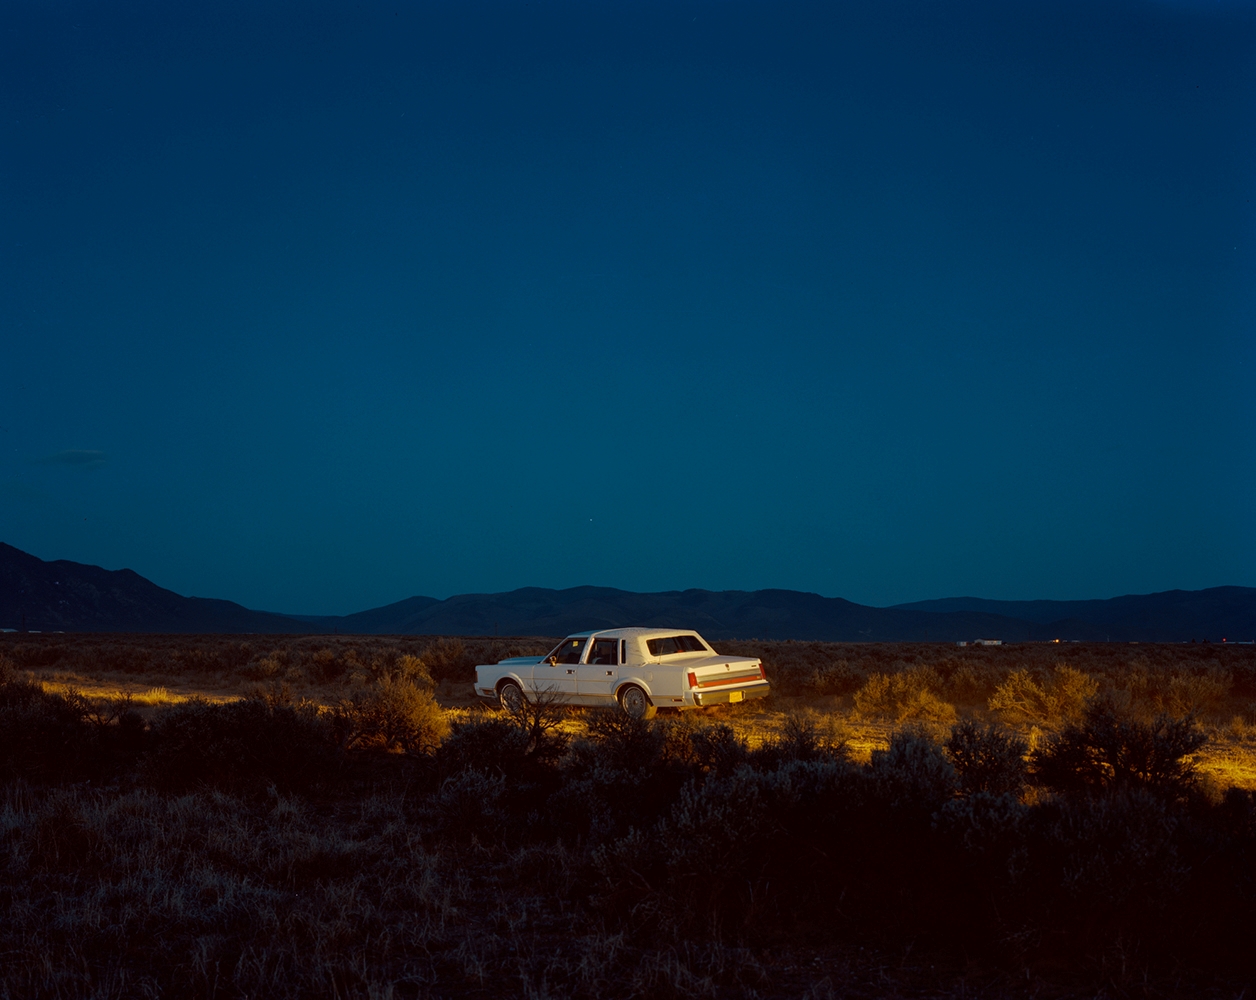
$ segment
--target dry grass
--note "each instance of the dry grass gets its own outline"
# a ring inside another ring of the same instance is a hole
[[[843,997],[955,998],[1074,995],[1033,970],[1011,975],[916,956],[914,950],[796,943],[751,950],[713,941],[648,948],[571,911],[569,902],[592,877],[579,858],[560,847],[526,847],[507,852],[428,845],[415,823],[405,791],[386,791],[334,808],[280,796],[258,805],[216,793],[168,797],[140,790],[115,795],[78,788],[43,792],[19,787],[0,793],[0,839],[8,845],[6,875],[23,879],[25,893],[8,908],[3,935],[7,952],[0,997],[327,997],[366,998],[519,996],[596,998]]]
[[[940,732],[956,719],[997,720],[1019,729],[1034,744],[1042,732],[1077,717],[1081,707],[1096,694],[1115,699],[1140,717],[1193,712],[1209,732],[1210,742],[1198,757],[1200,769],[1220,785],[1256,789],[1256,648],[1202,644],[1034,644],[960,648],[944,643],[865,644],[729,641],[715,644],[722,652],[763,657],[774,685],[773,698],[703,711],[703,721],[727,723],[753,747],[779,734],[790,716],[809,711],[839,729],[856,759],[867,760],[899,726],[924,723]],[[76,691],[99,702],[128,698],[144,711],[197,697],[214,703],[277,690],[284,697],[333,707],[351,689],[420,665],[434,677],[436,698],[454,723],[482,712],[469,681],[474,663],[547,650],[555,640],[533,637],[482,638],[323,636],[263,636],[29,635],[0,635],[0,653],[52,692]],[[583,714],[574,710],[559,728],[572,738],[584,731]]]
[[[151,686],[142,682],[127,681],[116,678],[88,678],[72,674],[58,673],[51,676],[37,671],[28,674],[32,679],[37,680],[46,692],[65,695],[76,693],[96,701],[107,702],[127,701],[138,707],[150,708],[183,703],[196,698],[216,703],[236,700],[244,695],[238,690],[212,690],[192,685],[174,683],[173,690],[167,685]]]

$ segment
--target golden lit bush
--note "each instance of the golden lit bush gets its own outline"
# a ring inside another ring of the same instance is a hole
[[[936,672],[927,667],[914,667],[897,673],[873,673],[854,697],[854,707],[859,714],[867,718],[887,719],[900,723],[917,723],[947,725],[953,724],[956,718],[955,708],[936,694],[942,683]]]
[[[422,687],[431,688],[433,684],[433,680],[426,663],[421,657],[409,654],[402,654],[397,658],[393,671],[393,676],[397,678]]]
[[[995,691],[988,703],[990,710],[998,713],[1005,722],[1015,725],[1036,725],[1052,728],[1080,719],[1099,688],[1098,680],[1064,664],[1057,664],[1053,672],[1040,680],[1027,670],[1015,670]]]
[[[358,689],[338,703],[333,712],[333,723],[339,743],[348,749],[378,749],[411,753],[420,753],[434,750],[449,731],[448,721],[429,690],[408,680],[385,677],[372,686]]]
[[[1004,672],[992,664],[964,663],[956,664],[952,662],[945,665],[953,668],[944,672],[943,693],[952,702],[965,705],[984,705],[1005,676]]]
[[[1165,713],[1176,716],[1217,717],[1226,716],[1233,687],[1233,678],[1229,673],[1215,668],[1192,671],[1155,671],[1142,664],[1114,682],[1114,690],[1128,697],[1130,710],[1148,719]]]

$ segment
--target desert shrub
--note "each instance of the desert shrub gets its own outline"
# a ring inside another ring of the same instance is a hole
[[[312,653],[306,664],[307,675],[316,683],[326,683],[339,679],[345,671],[345,665],[333,649],[324,647]]]
[[[963,721],[953,728],[945,748],[958,776],[961,789],[966,793],[1019,794],[1027,778],[1026,754],[1029,748],[1025,741],[994,726],[983,726],[971,721]]]
[[[446,680],[463,681],[472,679],[476,662],[461,640],[454,638],[439,638],[423,649],[422,658],[432,678],[437,681]]]
[[[831,915],[834,902],[846,895],[839,871],[848,864],[859,867],[863,828],[852,834],[862,813],[860,792],[863,770],[845,761],[789,761],[773,771],[743,766],[725,775],[712,774],[685,783],[669,810],[650,828],[636,828],[593,851],[594,864],[606,882],[600,904],[665,938],[688,934],[746,939],[769,928],[772,934],[797,922],[805,925],[817,913]]]
[[[249,790],[272,785],[282,790],[308,788],[334,775],[339,760],[329,726],[311,709],[269,705],[255,698],[218,705],[194,699],[164,710],[152,724],[152,745],[143,766],[143,775],[152,785],[167,791],[182,791],[199,787]]]
[[[423,815],[434,832],[456,840],[475,838],[489,844],[506,839],[515,815],[508,801],[507,777],[500,774],[490,774],[474,769],[465,769],[444,779],[437,790],[424,804]]]
[[[654,823],[671,805],[691,770],[684,761],[685,751],[671,757],[667,756],[669,727],[657,722],[634,719],[619,711],[590,712],[587,735],[573,742],[563,764],[563,783],[554,800],[555,812],[562,815],[566,833],[599,842],[624,835],[631,827],[644,828]]]
[[[473,770],[484,774],[501,775],[517,773],[525,760],[530,743],[528,732],[508,718],[495,717],[454,724],[451,732],[440,744],[434,753],[438,771],[441,775],[453,775],[465,770]]]
[[[845,695],[852,694],[862,686],[866,679],[866,675],[854,667],[845,658],[822,663],[813,669],[809,678],[803,687],[810,692],[819,695]]]
[[[59,643],[54,644],[46,641],[22,642],[9,647],[8,658],[14,668],[29,669],[39,667],[48,667],[60,664],[70,651]]]
[[[1179,792],[1189,787],[1195,777],[1191,756],[1207,742],[1207,737],[1197,729],[1193,719],[1162,716],[1150,723],[1122,716],[1105,702],[1091,707],[1082,724],[1070,726],[1046,739],[1030,756],[1032,774],[1041,785],[1060,791],[1136,786]]]
[[[1007,864],[1011,854],[1021,845],[1026,821],[1033,811],[1014,794],[981,790],[947,801],[937,813],[937,826],[942,833],[957,839],[963,851],[984,862],[983,867],[999,881],[1008,882]]]
[[[824,760],[845,760],[849,757],[847,745],[832,725],[832,720],[819,718],[813,713],[795,713],[786,716],[781,732],[768,740],[749,754],[747,759],[754,766],[763,770],[774,770],[787,763],[797,761],[806,762]]]
[[[1097,680],[1067,665],[1057,664],[1053,672],[1040,682],[1029,670],[1016,670],[997,688],[988,703],[990,710],[998,713],[1003,720],[1014,725],[1037,725],[1053,728],[1081,718],[1088,704],[1098,691]]]
[[[940,745],[921,729],[909,728],[892,733],[888,749],[872,751],[870,769],[878,797],[890,806],[929,815],[942,806],[959,788],[955,769],[945,756]]]
[[[608,902],[627,902],[639,921],[651,924],[665,936],[692,933],[719,936],[727,924],[734,926],[744,923],[745,895],[757,886],[765,858],[763,847],[773,821],[760,787],[768,780],[764,773],[742,768],[729,775],[686,784],[669,816],[650,830],[633,829],[594,852],[594,863],[607,883]]]
[[[1203,915],[1178,914],[1181,893],[1191,868],[1181,851],[1181,817],[1164,798],[1145,789],[1127,787],[1100,795],[1062,797],[1035,809],[1027,817],[1023,832],[1023,870],[1019,876],[1021,932],[1032,927],[1042,953],[1075,957],[1123,942],[1126,950],[1169,944]]]
[[[664,825],[664,840],[670,845],[671,863],[677,871],[699,877],[739,877],[760,853],[760,844],[773,826],[766,787],[772,783],[766,775],[742,768],[729,775],[686,784]]]
[[[434,750],[448,731],[448,722],[429,689],[421,687],[410,681],[385,677],[368,688],[361,688],[337,704],[333,713],[333,723],[339,743],[349,749],[377,749],[410,753],[422,753]]]
[[[1148,720],[1163,714],[1174,716],[1192,715],[1197,718],[1223,716],[1229,709],[1234,680],[1231,674],[1214,664],[1189,671],[1156,669],[1144,662],[1138,662],[1127,670],[1118,672],[1111,679],[1106,695],[1111,700],[1123,702],[1125,710]]]
[[[698,769],[704,772],[726,775],[749,761],[750,751],[747,744],[728,724],[721,723],[696,729],[688,737],[692,755],[692,760]]]
[[[961,663],[956,665],[945,675],[942,689],[945,696],[953,702],[966,705],[984,705],[1003,678],[1002,672],[995,666],[988,664]]]
[[[99,771],[99,727],[89,724],[90,705],[86,700],[73,694],[66,696],[46,692],[38,685],[21,680],[11,679],[0,684],[0,780],[56,781],[91,776]]]
[[[541,692],[532,700],[525,699],[518,710],[507,713],[507,717],[528,735],[528,756],[534,763],[549,765],[557,763],[567,751],[569,738],[561,728],[573,711],[564,703],[556,692]]]
[[[865,717],[887,719],[900,723],[914,723],[943,725],[950,726],[956,719],[954,707],[937,696],[937,691],[942,684],[936,672],[928,668],[913,668],[897,673],[873,673],[854,697],[854,705],[857,712]]]
[[[1216,715],[1224,709],[1232,688],[1232,681],[1230,677],[1219,672],[1179,675],[1170,679],[1168,690],[1162,709],[1162,713],[1177,716],[1190,715],[1196,717]]]
[[[587,739],[582,745],[591,749],[605,766],[625,770],[653,769],[661,762],[665,743],[665,737],[662,727],[646,720],[632,718],[622,711],[602,710],[589,713],[587,724]]]
[[[426,663],[422,658],[409,654],[401,654],[396,659],[392,669],[392,676],[396,679],[408,682],[417,686],[429,688],[433,687],[433,679]]]
[[[249,671],[256,679],[265,681],[284,677],[288,669],[288,656],[286,650],[272,650],[265,656],[260,658],[249,666]]]

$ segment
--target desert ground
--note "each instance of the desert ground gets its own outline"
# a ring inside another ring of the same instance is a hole
[[[515,717],[476,702],[469,683],[475,663],[550,649],[546,638],[197,636],[0,635],[0,895],[8,906],[0,941],[0,996],[425,997],[1246,997],[1256,970],[1250,958],[1256,879],[1256,650],[1246,645],[1031,644],[995,647],[716,641],[721,652],[762,656],[774,689],[769,699],[632,723],[619,713],[544,706]]]

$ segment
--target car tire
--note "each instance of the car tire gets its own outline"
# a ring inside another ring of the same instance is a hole
[[[526,699],[520,686],[513,681],[506,681],[499,686],[498,693],[499,705],[505,712],[516,713],[522,710],[526,704]]]
[[[649,720],[655,717],[657,710],[641,687],[634,685],[627,685],[618,693],[618,699],[622,710],[631,717],[637,719]]]

